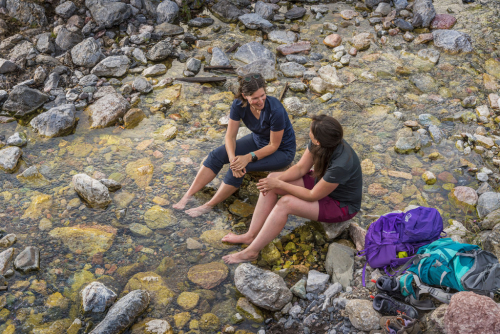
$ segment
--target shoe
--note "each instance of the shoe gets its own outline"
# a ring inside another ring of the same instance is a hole
[[[418,334],[422,333],[418,320],[409,317],[404,315],[399,316],[388,316],[380,318],[380,325],[384,334]]]
[[[418,318],[418,312],[415,308],[411,306],[396,300],[389,296],[385,294],[379,294],[374,297],[373,304],[373,308],[378,312],[384,315],[395,316],[405,315],[411,318],[416,319]]]
[[[376,287],[379,293],[386,294],[394,298],[404,301],[405,297],[401,294],[400,287],[400,282],[398,278],[384,275],[384,276],[379,277],[376,282]]]

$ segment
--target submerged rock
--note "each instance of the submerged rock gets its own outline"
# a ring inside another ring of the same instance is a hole
[[[165,209],[158,205],[156,205],[151,208],[144,214],[144,218],[146,223],[149,228],[154,229],[161,229],[177,224],[177,218],[173,214],[173,212],[169,209]]]
[[[130,291],[139,289],[147,291],[151,299],[151,303],[155,310],[155,312],[165,312],[173,300],[175,296],[174,292],[169,289],[163,277],[153,272],[140,272],[131,277],[124,289],[123,293],[127,293]]]
[[[83,289],[81,293],[83,308],[85,312],[92,312],[97,313],[104,312],[106,308],[113,304],[117,297],[116,293],[109,289],[103,284],[99,282],[92,282]]]
[[[29,246],[24,249],[16,258],[14,261],[14,268],[26,274],[32,271],[36,271],[40,269],[40,250],[36,247]]]
[[[104,208],[111,203],[111,199],[107,187],[98,181],[85,174],[77,174],[73,176],[72,181],[76,192],[92,207]]]
[[[77,253],[81,253],[90,256],[92,256],[98,253],[104,253],[111,247],[116,236],[117,230],[111,226],[101,225],[91,225],[87,226],[83,225],[77,225],[69,227],[58,227],[49,232],[49,236],[61,240],[65,246],[69,248],[70,251]]]
[[[190,268],[187,276],[190,281],[200,286],[205,289],[211,289],[217,286],[223,282],[227,278],[228,274],[228,267],[224,263],[216,262],[211,262],[213,263],[202,264],[194,266]]]
[[[12,173],[16,170],[19,159],[22,155],[22,150],[18,147],[13,146],[9,146],[0,150],[0,170],[4,170],[8,173]]]
[[[48,185],[50,183],[38,170],[36,166],[32,166],[28,168],[25,171],[15,177],[19,180],[19,181],[25,184],[32,186],[39,187]]]
[[[268,310],[275,311],[281,310],[292,298],[292,294],[281,277],[275,273],[258,268],[248,263],[243,263],[236,268],[234,279],[236,288],[254,304]]]
[[[62,136],[69,134],[72,132],[76,124],[76,120],[75,116],[76,110],[74,104],[67,104],[52,108],[46,112],[35,117],[30,123],[34,130],[38,132],[42,136],[50,138]]]
[[[150,297],[147,291],[143,290],[133,290],[111,307],[103,321],[100,322],[89,334],[117,334],[122,332],[130,326],[135,320],[147,307],[150,301]]]
[[[467,212],[474,212],[476,205],[478,201],[478,197],[476,192],[473,188],[463,186],[459,186],[452,189],[449,194],[450,201],[458,207]]]

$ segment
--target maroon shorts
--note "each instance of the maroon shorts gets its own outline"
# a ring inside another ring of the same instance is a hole
[[[345,221],[350,219],[358,213],[349,214],[348,210],[348,206],[340,207],[340,201],[335,200],[328,196],[326,196],[318,201],[319,205],[319,210],[318,221],[328,223],[337,223]],[[309,173],[303,176],[303,180],[305,188],[309,189],[313,189],[315,185],[315,180],[310,171]]]

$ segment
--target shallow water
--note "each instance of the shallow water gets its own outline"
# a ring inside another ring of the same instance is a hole
[[[15,274],[17,283],[4,294],[9,314],[2,318],[1,331],[14,324],[17,333],[29,333],[34,327],[60,319],[77,317],[98,322],[100,318],[82,314],[76,292],[83,283],[98,279],[121,293],[131,274],[120,276],[115,269],[134,264],[141,264],[134,272],[153,272],[165,257],[173,259],[173,266],[161,275],[176,297],[163,309],[149,309],[147,316],[169,319],[170,324],[174,314],[184,312],[175,301],[180,291],[193,291],[199,288],[187,279],[187,272],[193,265],[215,261],[237,248],[219,249],[206,245],[202,250],[187,250],[186,239],[199,237],[206,230],[230,229],[233,224],[250,220],[231,213],[227,207],[237,199],[254,206],[258,194],[255,187],[258,175],[248,176],[239,192],[205,216],[192,218],[181,212],[171,211],[173,225],[155,230],[151,238],[132,234],[128,228],[131,223],[144,224],[144,213],[157,203],[169,209],[189,187],[205,155],[223,142],[225,127],[217,121],[227,114],[232,100],[214,95],[227,91],[223,85],[204,85],[183,83],[180,95],[166,113],[152,113],[149,108],[165,90],[161,89],[143,97],[139,105],[149,116],[135,129],[110,128],[90,130],[86,111],[78,111],[79,122],[74,134],[63,138],[41,139],[28,128],[14,123],[0,125],[1,133],[9,136],[16,131],[25,131],[30,141],[23,149],[23,162],[17,174],[0,173],[0,220],[4,231],[18,235],[17,249],[30,245],[41,248],[41,271],[28,275]],[[497,171],[497,167],[489,165],[475,151],[466,156],[456,148],[453,136],[465,132],[475,133],[478,124],[444,120],[463,110],[458,100],[472,94],[478,96],[478,105],[486,104],[489,91],[485,90],[480,73],[484,72],[484,62],[492,57],[498,45],[498,16],[486,8],[470,6],[459,13],[460,7],[450,1],[437,6],[438,14],[452,7],[458,20],[455,29],[468,32],[473,37],[475,52],[467,55],[449,55],[442,52],[436,65],[418,58],[417,52],[433,45],[405,43],[400,35],[388,38],[388,45],[374,45],[352,58],[350,65],[337,71],[346,86],[336,91],[332,100],[322,104],[315,94],[287,92],[286,97],[297,96],[307,105],[307,117],[292,117],[298,141],[297,161],[308,140],[308,116],[324,113],[337,117],[345,129],[345,137],[367,166],[374,166],[374,173],[365,168],[362,210],[354,220],[366,227],[377,216],[412,205],[424,205],[438,208],[445,218],[473,224],[474,215],[467,215],[450,203],[448,194],[453,185],[465,185],[477,189],[480,183],[467,170],[467,162]],[[396,133],[405,126],[393,114],[397,111],[403,113],[405,120],[418,120],[418,115],[426,113],[441,119],[440,126],[446,135],[442,141],[421,149],[417,154],[402,155],[395,152]],[[111,247],[101,255],[67,247],[62,241],[49,235],[52,229],[78,225],[110,225],[117,229]],[[88,208],[71,188],[71,176],[78,173],[109,177],[121,182],[123,188],[112,195],[115,201],[105,210]],[[332,53],[323,44],[322,22],[341,23],[338,10],[352,8],[345,4],[329,4],[329,9],[339,9],[318,21],[309,16],[301,26],[301,39],[313,41],[313,52],[321,52],[327,59]],[[230,266],[231,275],[191,312],[194,318],[238,298],[231,276],[236,266]],[[211,46],[228,47],[237,42],[243,45],[261,34],[250,31],[242,32],[234,25],[223,25],[222,32],[214,34],[210,27],[198,30],[212,41]],[[15,176],[32,164],[51,182],[44,186],[24,185]],[[428,73],[435,81],[435,88],[423,95],[410,81],[411,74]],[[148,182],[148,170],[135,181],[127,173],[127,166],[139,160],[144,165],[153,165],[153,171]],[[50,195],[52,200],[29,218],[23,218],[34,196]],[[155,139],[154,131],[165,125],[177,126],[178,135],[171,141]],[[224,175],[225,170],[197,196],[196,205],[204,202],[212,195]],[[338,28],[345,41],[354,32],[374,31],[365,19],[359,27]],[[285,83],[297,80],[281,77],[268,85],[268,95],[278,97]],[[449,179],[427,187],[420,174],[428,170]],[[68,307],[47,307],[47,298],[59,291],[68,301]],[[166,75],[155,78],[182,77],[184,65],[175,60]],[[374,182],[388,190],[382,195],[369,195],[367,188]],[[304,223],[303,219],[291,218],[283,235]],[[391,176],[393,171],[411,173],[411,179]],[[257,331],[248,320],[236,327]],[[374,75],[374,80],[364,80],[360,74],[367,71]],[[497,124],[485,124],[486,131],[497,131]],[[266,40],[265,47],[274,50],[279,45]],[[410,76],[397,74],[398,67],[406,68]],[[438,160],[429,160],[429,153],[440,152]],[[396,43],[404,44],[403,51],[392,48]],[[38,228],[41,220],[52,227]],[[39,288],[34,279],[46,282]],[[125,83],[133,80],[131,76],[121,80]],[[206,48],[195,53],[206,54]],[[130,203],[124,203],[128,193]]]

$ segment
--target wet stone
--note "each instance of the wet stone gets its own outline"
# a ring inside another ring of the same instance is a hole
[[[3,105],[3,110],[8,112],[16,118],[20,118],[28,115],[36,110],[44,104],[48,100],[49,96],[35,89],[32,89],[26,86],[16,86],[10,93],[8,99]]]
[[[111,203],[111,198],[110,198],[108,189],[101,183],[85,174],[78,174],[74,176],[72,180],[75,190],[90,206],[95,207],[104,208]]]
[[[99,282],[92,282],[83,289],[81,293],[82,299],[83,308],[85,312],[92,312],[97,313],[104,312],[106,308],[113,304],[117,297],[117,295],[103,284]]]
[[[0,275],[4,275],[13,258],[14,250],[13,248],[8,248],[10,249],[5,250],[0,253]]]
[[[117,232],[115,228],[105,225],[93,225],[89,226],[81,225],[76,225],[69,227],[58,227],[49,232],[49,236],[61,240],[67,248],[68,247],[72,252],[82,253],[91,256],[97,253],[104,253],[111,247]]]
[[[30,125],[42,136],[50,138],[63,136],[71,133],[76,125],[76,120],[75,116],[76,110],[74,104],[67,104],[52,108],[46,112],[39,115],[31,120]]]
[[[22,154],[22,150],[18,147],[14,147],[10,146],[12,147],[7,147],[0,150],[0,169],[5,171],[8,173],[12,173],[16,170],[18,163],[19,160]]]
[[[152,236],[154,232],[149,228],[145,225],[136,223],[133,223],[129,225],[129,230],[135,235],[145,237],[150,237]]]
[[[227,278],[228,274],[228,268],[225,264],[218,262],[211,262],[213,263],[202,264],[194,266],[190,268],[187,275],[189,280],[205,289],[211,289],[217,286],[223,282]]]
[[[454,54],[461,52],[469,52],[473,51],[472,42],[471,38],[467,33],[460,32],[453,30],[436,30],[432,33],[433,35],[434,45],[439,48],[441,48],[445,51]]]
[[[147,211],[144,215],[144,219],[148,227],[152,229],[161,229],[177,224],[177,218],[173,214],[173,212],[169,209],[162,208],[161,206],[155,205]]]
[[[468,187],[462,186],[453,188],[450,192],[449,195],[450,200],[457,206],[463,209],[465,212],[474,211],[475,207],[478,202],[478,197],[474,189]]]
[[[200,240],[214,248],[219,249],[228,249],[234,246],[232,245],[223,243],[221,240],[224,236],[231,232],[230,230],[206,230],[208,231],[204,231],[200,237]]]
[[[28,273],[32,271],[36,271],[40,269],[40,251],[37,247],[29,246],[24,249],[16,258],[14,261],[14,267],[18,270],[24,273]]]

